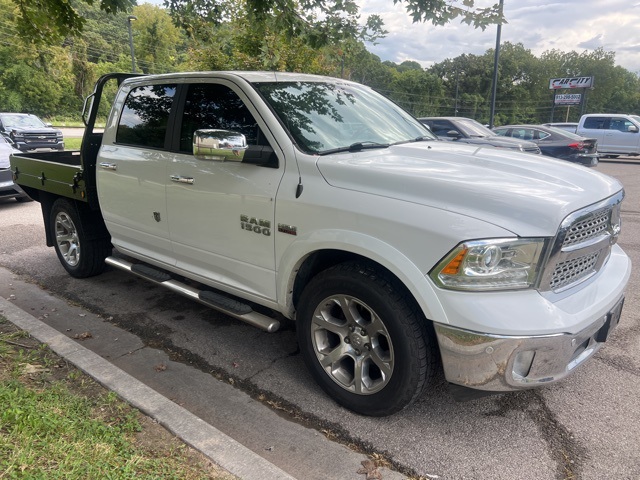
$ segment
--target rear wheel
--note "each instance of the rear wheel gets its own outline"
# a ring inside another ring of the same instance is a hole
[[[50,216],[50,227],[54,237],[54,246],[60,262],[70,275],[77,278],[84,278],[96,275],[102,272],[105,267],[104,259],[110,254],[112,248],[109,239],[95,234],[99,228],[90,221],[83,222],[75,204],[65,199],[58,199],[53,204]]]
[[[314,378],[325,391],[341,405],[360,414],[375,416],[389,415],[404,408],[416,399],[434,376],[437,362],[435,342],[428,329],[423,315],[409,298],[407,293],[385,274],[374,269],[352,262],[333,267],[317,275],[306,287],[300,299],[297,320],[298,339],[304,359]]]

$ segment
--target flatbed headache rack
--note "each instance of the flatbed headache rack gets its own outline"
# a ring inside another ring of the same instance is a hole
[[[82,115],[85,130],[80,151],[47,152],[38,152],[12,155],[11,163],[14,179],[34,200],[39,200],[40,191],[85,202],[93,209],[99,209],[95,177],[96,160],[102,139],[102,131],[96,131],[95,124],[101,102],[105,100],[103,94],[106,83],[112,81],[117,82],[118,87],[124,79],[141,75],[126,73],[112,73],[101,76],[97,81],[93,92],[85,99]]]

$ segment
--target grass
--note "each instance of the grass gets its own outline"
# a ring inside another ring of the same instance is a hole
[[[50,123],[56,127],[79,127],[83,128],[84,126],[83,120],[79,118],[61,117],[50,117],[45,120]]]
[[[64,138],[65,150],[79,150],[81,146],[82,140],[82,138]]]
[[[0,478],[58,479],[155,479],[160,478],[193,480],[197,479],[230,480],[234,477],[213,464],[198,452],[188,447],[151,420],[57,356],[47,348],[0,316],[0,438]]]

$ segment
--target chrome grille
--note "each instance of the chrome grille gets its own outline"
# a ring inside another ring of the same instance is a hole
[[[42,133],[38,134],[30,133],[24,133],[25,144],[38,144],[57,143],[57,137],[56,133]]]
[[[570,260],[558,263],[553,273],[550,284],[551,290],[557,290],[574,283],[595,272],[594,268],[597,263],[600,253],[600,251],[589,254]]]
[[[564,220],[551,246],[549,256],[540,283],[540,290],[559,293],[586,280],[598,272],[606,262],[610,254],[612,245],[616,243],[620,230],[620,211],[621,203],[624,197],[624,191],[619,193],[598,203],[568,215]]]
[[[577,222],[570,227],[563,242],[563,247],[569,246],[590,240],[599,236],[606,232],[610,223],[611,213],[611,208],[596,212],[593,216]]]

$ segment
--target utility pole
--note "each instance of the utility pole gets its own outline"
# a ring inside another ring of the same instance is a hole
[[[132,32],[132,26],[131,24],[132,20],[137,20],[137,17],[133,15],[129,15],[127,18],[128,30],[130,50],[132,65],[132,72],[136,74],[135,58],[133,41]]]
[[[494,66],[492,86],[492,90],[490,111],[489,128],[494,128],[495,105],[498,77],[498,72],[499,58],[501,35],[501,29],[502,23],[499,23],[497,27],[496,44],[494,55]],[[499,10],[501,17],[503,13],[503,0],[500,0],[499,5]]]
[[[459,104],[458,103],[459,83],[459,71],[460,70],[456,69],[456,76],[455,93],[455,97],[454,116],[456,116],[457,118]]]

